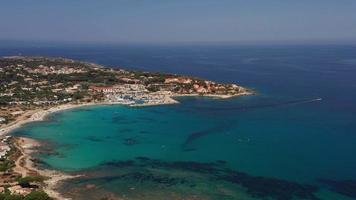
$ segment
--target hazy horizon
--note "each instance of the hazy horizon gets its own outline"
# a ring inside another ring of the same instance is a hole
[[[154,44],[175,43],[235,43],[239,44],[268,43],[282,44],[287,43],[356,43],[356,1],[350,0],[335,1],[331,0],[309,0],[291,1],[273,0],[268,2],[259,0],[244,1],[236,0],[223,0],[167,1],[159,0],[152,3],[147,0],[90,1],[44,1],[6,0],[1,2],[0,11],[0,41],[21,42],[21,41],[79,43],[138,43],[150,43]]]
[[[342,45],[348,45],[352,46],[356,45],[356,40],[292,40],[270,41],[205,41],[191,41],[169,42],[170,41],[162,42],[123,42],[119,41],[111,42],[87,41],[66,41],[44,40],[8,40],[0,39],[0,48],[15,47],[13,48],[22,47],[82,47],[89,46],[97,47],[104,46],[102,47],[129,46],[309,46]]]

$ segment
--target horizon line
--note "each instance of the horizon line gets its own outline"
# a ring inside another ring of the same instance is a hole
[[[182,45],[262,45],[324,45],[356,45],[356,39],[305,39],[283,40],[256,40],[234,41],[163,41],[159,42],[151,41],[153,42],[143,41],[88,41],[84,41],[72,40],[74,41],[66,40],[36,40],[14,39],[0,39],[0,47],[4,46],[13,45],[20,45],[21,42],[23,46],[24,45],[66,45],[64,46],[71,45],[84,45],[82,46],[91,45],[106,45],[110,46],[123,45]]]

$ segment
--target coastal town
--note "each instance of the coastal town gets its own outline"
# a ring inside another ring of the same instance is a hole
[[[38,109],[47,109],[56,105],[71,104],[94,103],[113,103],[135,106],[156,105],[178,103],[173,97],[180,96],[211,96],[223,98],[251,94],[251,92],[244,88],[235,84],[221,84],[210,81],[189,77],[176,75],[122,70],[124,69],[110,68],[104,67],[96,64],[76,61],[68,59],[58,58],[30,57],[6,57],[0,59],[0,124],[4,125],[13,121],[19,116],[23,115],[26,111]]]
[[[96,64],[61,58],[29,57],[21,57],[17,56],[0,58],[0,191],[0,199],[12,198],[17,199],[61,199],[54,189],[57,181],[68,178],[64,175],[55,172],[41,171],[35,167],[31,155],[38,143],[25,138],[17,138],[7,134],[26,123],[43,120],[48,114],[59,111],[88,105],[115,104],[137,107],[180,103],[174,98],[181,96],[207,96],[217,98],[227,98],[253,94],[248,90],[235,84],[222,84],[196,78],[171,74],[164,74],[148,72],[131,71],[115,68],[104,67]]]

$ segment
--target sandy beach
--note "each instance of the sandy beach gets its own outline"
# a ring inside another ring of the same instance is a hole
[[[27,123],[39,121],[43,121],[47,115],[57,112],[65,110],[72,109],[84,106],[96,105],[96,103],[88,103],[84,104],[69,104],[61,105],[54,107],[51,108],[47,110],[40,109],[28,111],[23,114],[20,116],[14,121],[10,123],[4,127],[0,129],[0,135],[5,135]]]

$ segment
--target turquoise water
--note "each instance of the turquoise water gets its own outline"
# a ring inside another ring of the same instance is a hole
[[[80,108],[51,115],[47,121],[30,124],[12,133],[33,138],[49,143],[42,154],[36,156],[44,162],[43,166],[74,174],[85,174],[83,178],[66,182],[60,189],[68,196],[78,199],[99,199],[104,196],[108,197],[117,196],[126,199],[306,199],[355,199],[356,183],[356,133],[355,103],[356,99],[356,64],[353,59],[356,54],[356,47],[325,46],[317,47],[305,47],[228,47],[154,48],[150,51],[146,51],[148,47],[141,49],[131,49],[125,53],[117,49],[96,49],[96,55],[92,52],[89,60],[96,60],[104,64],[119,65],[130,63],[143,69],[152,71],[156,70],[195,75],[223,82],[238,82],[257,91],[259,95],[223,100],[199,97],[178,98],[181,104],[154,107],[136,108],[121,106],[101,106]],[[78,51],[45,51],[54,54],[64,53],[68,57],[80,57],[85,60],[90,48]],[[31,55],[38,54],[38,49],[27,53]],[[104,52],[108,61],[103,61]]]

